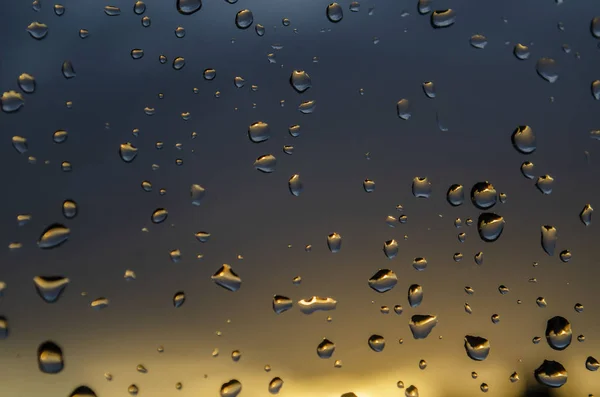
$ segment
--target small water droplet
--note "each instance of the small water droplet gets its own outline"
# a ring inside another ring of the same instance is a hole
[[[537,178],[536,186],[540,192],[541,192],[546,195],[551,194],[553,186],[554,180],[550,175],[543,175]]]
[[[411,118],[410,101],[407,99],[402,99],[397,102],[396,107],[398,117],[404,120],[408,120]]]
[[[478,49],[483,49],[487,46],[488,42],[486,37],[480,34],[476,34],[471,36],[470,41],[471,46]]]
[[[586,226],[590,226],[592,221],[592,217],[593,209],[591,205],[592,204],[586,204],[582,210],[580,214],[580,219],[582,223]]]
[[[435,11],[431,14],[431,23],[432,27],[437,28],[446,28],[452,26],[455,22],[456,18],[456,14],[454,10],[450,9]]]
[[[414,177],[412,184],[412,193],[414,197],[419,198],[429,198],[432,191],[432,187],[430,182],[427,177]]]

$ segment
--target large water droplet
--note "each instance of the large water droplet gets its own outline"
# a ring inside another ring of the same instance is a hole
[[[156,224],[162,223],[163,222],[167,219],[168,215],[168,211],[166,209],[162,208],[158,208],[152,213],[151,217],[151,221]]]
[[[464,204],[464,189],[462,185],[458,184],[454,184],[449,187],[446,196],[447,200],[449,204],[455,207]]]
[[[548,320],[545,334],[548,343],[551,348],[558,351],[561,351],[565,349],[570,345],[572,338],[572,332],[571,325],[568,320],[560,316],[556,316]]]
[[[407,99],[401,99],[396,103],[397,113],[398,117],[404,120],[409,120],[411,116],[410,105],[410,101]]]
[[[536,149],[536,137],[531,127],[526,125],[521,126],[517,127],[511,136],[512,143],[516,150],[523,154],[529,154],[533,153]]]
[[[289,190],[291,194],[297,197],[302,193],[303,189],[303,184],[300,178],[300,174],[295,174],[289,179],[288,184]]]
[[[334,310],[337,305],[337,301],[330,297],[323,297],[313,296],[307,299],[302,299],[297,302],[300,311],[304,314],[311,314],[317,311],[327,311]]]
[[[70,229],[65,226],[61,224],[55,223],[46,228],[42,233],[37,243],[39,248],[46,249],[52,249],[60,246],[65,243],[68,239],[70,235]]]
[[[136,157],[138,153],[138,149],[130,143],[126,141],[126,143],[121,144],[119,148],[119,154],[121,158],[124,162],[129,163],[133,161]]]
[[[68,278],[60,276],[37,276],[33,278],[34,285],[36,289],[37,294],[47,303],[53,303],[57,302],[65,290],[70,281]]]
[[[474,206],[479,209],[484,210],[492,208],[496,204],[497,200],[497,194],[496,190],[492,184],[487,181],[483,182],[479,182],[474,185],[471,190],[471,200]]]
[[[375,291],[380,293],[384,293],[394,288],[398,281],[396,274],[392,270],[388,269],[379,269],[368,281],[368,285]]]
[[[10,113],[15,112],[19,110],[24,106],[25,102],[23,95],[13,90],[9,90],[11,91],[4,92],[0,100],[2,109],[3,112]]]
[[[368,344],[371,349],[376,352],[380,352],[384,350],[385,346],[385,341],[384,337],[380,335],[375,334],[370,336],[368,340]]]
[[[551,194],[554,181],[554,177],[553,179],[550,175],[543,175],[537,178],[536,186],[540,192],[541,192],[546,195]]]
[[[139,0],[134,3],[134,5],[133,10],[136,15],[140,15],[144,13],[146,10],[146,5],[143,1]]]
[[[327,236],[327,244],[330,251],[330,252],[334,253],[338,253],[340,251],[342,243],[342,239],[341,235],[336,232],[335,232]]]
[[[41,40],[46,37],[47,33],[48,33],[48,29],[47,25],[39,22],[33,22],[28,25],[28,26],[26,30],[30,35],[33,39]]]
[[[550,58],[540,58],[536,64],[536,70],[539,76],[550,83],[554,83],[558,78],[558,64],[554,59]]]
[[[68,396],[71,397],[97,397],[97,396],[94,391],[90,388],[86,386],[79,386]]]
[[[323,340],[317,347],[317,354],[320,358],[324,359],[328,359],[332,356],[334,352],[336,347],[334,343],[331,341],[327,339],[323,339]]]
[[[249,138],[252,142],[257,143],[264,142],[270,138],[270,129],[267,123],[260,121],[258,121],[251,124],[248,128],[248,134]]]
[[[200,206],[202,201],[205,196],[205,190],[201,185],[197,184],[192,184],[190,189],[190,193],[192,204],[192,205],[196,206]]]
[[[270,394],[278,394],[282,387],[283,387],[283,383],[284,383],[282,379],[278,377],[275,377],[270,381],[268,386],[268,390]]]
[[[276,314],[280,314],[288,310],[290,310],[293,306],[293,301],[289,298],[285,296],[279,295],[274,295],[272,304],[273,310]]]
[[[240,29],[246,29],[250,27],[252,25],[253,21],[253,14],[250,10],[246,9],[245,9],[238,11],[235,18],[235,22],[236,26]]]
[[[549,256],[553,256],[556,246],[558,236],[557,233],[557,229],[553,226],[545,225],[541,227],[541,244],[543,249]]]
[[[419,397],[419,393],[417,387],[413,385],[410,385],[405,391],[405,397]]]
[[[424,339],[428,337],[431,332],[438,322],[437,316],[433,315],[413,315],[410,321],[409,326],[414,339]]]
[[[177,0],[176,5],[177,11],[181,14],[186,15],[190,15],[200,10],[202,6],[202,1],[200,0]]]
[[[30,94],[30,93],[34,93],[36,87],[36,83],[35,79],[32,75],[25,73],[24,73],[20,75],[19,76],[17,80],[19,87],[23,92]]]
[[[266,173],[271,173],[275,171],[277,163],[276,157],[271,154],[266,154],[257,158],[254,163],[254,167],[259,171]]]
[[[600,367],[600,363],[598,360],[591,356],[588,356],[585,363],[587,369],[590,371],[597,371]]]
[[[423,290],[422,286],[417,284],[414,284],[409,287],[408,292],[408,297],[409,305],[413,308],[417,307],[422,303],[423,297]]]
[[[343,12],[342,8],[339,4],[334,2],[328,5],[326,11],[327,18],[332,22],[336,23],[341,21],[343,17]]]
[[[432,186],[427,177],[414,177],[412,184],[412,192],[414,197],[421,198],[429,198],[431,194],[432,190]]]
[[[541,366],[534,371],[534,375],[537,381],[541,384],[550,387],[554,388],[558,388],[566,384],[568,376],[566,369],[558,362],[554,361],[544,360]]]
[[[104,7],[104,11],[106,15],[111,16],[118,16],[121,14],[121,10],[119,7],[107,5],[107,6]]]
[[[384,243],[383,251],[385,255],[388,259],[392,259],[395,258],[398,253],[399,247],[398,249],[398,244],[396,240],[392,239],[393,240],[389,240]]]
[[[473,360],[477,361],[481,361],[485,360],[488,356],[490,351],[490,344],[488,340],[484,338],[477,336],[473,336],[467,335],[464,339],[465,343],[464,344],[467,355]]]
[[[38,366],[41,372],[48,374],[56,374],[61,372],[64,368],[64,362],[62,350],[58,345],[51,341],[47,341],[38,346]]]
[[[452,26],[455,22],[456,18],[456,14],[454,10],[450,9],[445,9],[447,10],[434,11],[431,16],[431,23],[434,28],[444,28]]]
[[[228,264],[223,264],[221,267],[211,278],[215,284],[216,284],[227,290],[234,292],[240,289],[242,281],[240,277],[236,274]]]
[[[501,235],[504,229],[505,221],[503,217],[499,215],[492,213],[482,213],[478,219],[478,232],[481,239],[486,242],[493,242],[497,240]]]

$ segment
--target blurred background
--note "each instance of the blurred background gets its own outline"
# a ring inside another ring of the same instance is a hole
[[[233,0],[177,1],[37,1],[3,2],[0,17],[0,90],[2,94],[0,165],[5,188],[0,215],[0,317],[0,395],[14,397],[68,397],[82,384],[99,396],[261,396],[265,395],[335,397],[351,392],[360,397],[416,395],[425,396],[586,396],[600,393],[598,367],[589,357],[600,358],[600,310],[597,303],[599,232],[590,215],[600,194],[598,153],[600,90],[600,23],[593,22],[600,12],[595,0],[468,1],[463,0],[338,2]],[[415,340],[409,324],[413,315],[434,315],[438,323],[426,338]],[[317,307],[310,315],[300,301],[316,296],[337,301]],[[470,349],[480,361],[469,358],[466,335],[484,337],[489,344]],[[533,376],[545,360],[560,362],[563,370]],[[480,223],[481,213],[499,215],[493,224]],[[324,337],[335,346],[317,351]],[[369,281],[382,268],[387,278]],[[417,293],[408,300],[409,287],[417,284]],[[463,187],[446,194],[454,183]]]

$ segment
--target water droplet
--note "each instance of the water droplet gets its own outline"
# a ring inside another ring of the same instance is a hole
[[[195,236],[198,241],[204,243],[208,242],[211,236],[211,234],[207,232],[203,231],[202,231],[195,233]]]
[[[240,29],[246,29],[250,27],[252,25],[253,21],[253,14],[250,10],[246,9],[242,10],[241,10],[236,14],[235,21],[236,26]]]
[[[285,296],[279,295],[274,295],[272,304],[273,310],[276,314],[280,314],[291,309],[293,306],[293,301],[289,298]]]
[[[331,22],[336,23],[341,21],[343,17],[343,12],[342,8],[339,4],[334,2],[335,3],[332,3],[327,6],[326,13],[327,17]]]
[[[136,275],[134,271],[129,269],[125,271],[124,275],[124,279],[127,281],[132,281],[136,279]]]
[[[129,163],[133,161],[136,157],[138,153],[138,149],[130,143],[126,141],[126,143],[121,144],[119,148],[119,154],[121,158],[124,162]]]
[[[453,260],[456,262],[460,262],[463,258],[463,254],[459,252],[458,252],[454,254],[453,255]]]
[[[497,240],[501,235],[504,229],[505,221],[503,217],[499,215],[492,213],[482,213],[478,219],[478,232],[481,239],[486,242],[493,242]]]
[[[414,284],[409,287],[408,292],[408,297],[409,305],[413,308],[417,307],[422,303],[423,297],[423,290],[422,286],[417,284]]]
[[[46,37],[47,33],[48,33],[48,29],[47,25],[39,22],[33,22],[28,25],[28,26],[26,30],[34,39],[41,40]]]
[[[479,209],[484,210],[491,208],[496,204],[497,198],[497,194],[496,190],[492,184],[486,181],[476,183],[471,190],[471,200],[474,206]]]
[[[177,10],[180,14],[186,15],[190,15],[200,10],[202,6],[202,1],[200,0],[177,0],[176,6]]]
[[[534,169],[534,165],[532,162],[526,161],[524,162],[523,162],[520,168],[522,174],[528,179],[532,179],[536,176],[533,173]]]
[[[407,99],[402,99],[397,102],[396,106],[397,112],[398,117],[404,120],[409,120],[411,117],[410,105],[410,101]]]
[[[469,358],[476,361],[481,361],[485,360],[488,356],[490,351],[490,345],[489,341],[485,338],[477,336],[473,336],[467,335],[464,339],[465,343],[464,344],[466,352]]]
[[[553,179],[550,175],[544,175],[537,178],[536,186],[539,190],[541,192],[546,195],[551,194],[554,181],[554,177]]]
[[[432,190],[432,186],[427,177],[414,177],[412,184],[412,192],[414,197],[419,198],[429,198],[431,194]]]
[[[61,16],[64,15],[65,11],[65,7],[63,5],[59,4],[55,4],[54,7],[54,11],[57,16]]]
[[[139,389],[137,385],[133,384],[132,384],[130,385],[129,385],[127,390],[130,395],[135,396],[139,393]]]
[[[465,303],[464,305],[464,309],[467,314],[472,314],[473,311],[472,310],[471,305],[470,307],[469,303]]]
[[[303,299],[297,302],[298,306],[300,310],[303,314],[311,314],[317,311],[327,311],[334,310],[337,305],[337,301],[330,297],[323,297],[313,296],[307,299]]]
[[[275,156],[271,154],[267,154],[261,156],[256,159],[254,163],[254,167],[259,171],[266,173],[271,173],[275,171],[276,167],[277,161]]]
[[[591,20],[590,29],[590,30],[592,34],[595,38],[600,38],[600,17],[595,17]]]
[[[211,68],[208,68],[204,70],[203,74],[203,78],[206,80],[210,81],[216,78],[216,70]]]
[[[395,305],[394,307],[394,311],[397,315],[401,315],[403,313],[403,309],[401,305]]]
[[[133,60],[141,59],[144,55],[144,50],[142,49],[132,49],[130,54]]]
[[[554,83],[558,78],[558,67],[557,63],[554,59],[550,58],[540,58],[536,64],[536,70],[539,76],[550,83]]]
[[[419,363],[419,369],[423,370],[426,369],[427,365],[427,362],[424,360],[420,360]]]
[[[100,297],[98,298],[93,300],[90,304],[91,309],[100,310],[105,309],[110,304],[109,299],[108,299],[104,297]]]
[[[419,0],[418,3],[417,7],[419,14],[424,15],[428,14],[432,10],[431,5],[431,1],[433,0]]]
[[[144,2],[140,0],[139,0],[134,3],[134,5],[133,10],[136,15],[140,15],[144,13],[146,10],[146,6]]]
[[[34,285],[37,293],[46,303],[53,303],[57,302],[62,295],[66,288],[70,282],[68,278],[60,276],[37,276],[33,278]]]
[[[77,204],[75,201],[71,200],[64,200],[62,206],[63,215],[68,219],[72,219],[76,217],[78,213],[78,209]]]
[[[516,58],[520,60],[527,60],[530,56],[530,51],[528,46],[519,43],[515,45],[513,52]]]
[[[462,185],[458,184],[454,184],[449,187],[446,196],[448,203],[454,207],[462,205],[464,202],[464,189]]]
[[[282,21],[282,25],[288,27],[286,26],[290,26],[291,22],[288,18],[283,18]]]
[[[278,377],[275,377],[270,381],[268,386],[268,390],[270,394],[278,394],[282,387],[283,387],[283,383],[284,383],[282,379]]]
[[[483,252],[478,252],[478,253],[474,255],[474,260],[477,265],[482,265],[484,260],[484,256]]]
[[[413,315],[410,321],[409,326],[414,339],[424,339],[428,337],[431,332],[438,322],[437,316],[433,315]]]
[[[412,385],[405,389],[405,396],[408,397],[419,397],[419,393],[417,387],[413,385]]]
[[[447,10],[434,11],[431,16],[431,23],[434,28],[444,28],[452,26],[455,22],[456,18],[455,11],[451,9],[445,9]]]
[[[94,391],[90,388],[86,386],[79,386],[68,396],[71,397],[97,397],[97,396]]]
[[[182,257],[181,251],[178,249],[174,249],[169,252],[169,256],[172,262],[174,263],[178,263],[181,261]]]
[[[375,183],[373,180],[369,179],[365,179],[363,182],[363,189],[368,193],[372,193],[375,189]]]
[[[13,136],[12,140],[12,144],[15,149],[20,154],[22,154],[28,151],[28,146],[27,139],[23,137],[19,136]]]
[[[64,368],[64,361],[62,349],[55,343],[50,341],[46,341],[38,347],[38,366],[41,372],[48,374],[56,374],[61,372]]]
[[[535,377],[537,381],[541,384],[549,387],[556,388],[563,386],[567,381],[568,375],[566,369],[559,362],[553,361],[545,360],[534,372]]]
[[[182,57],[176,57],[173,61],[172,66],[174,70],[180,70],[184,67],[186,63],[184,58]]]
[[[297,197],[302,193],[303,189],[303,184],[301,180],[300,181],[300,176],[299,174],[295,174],[289,179],[288,184],[289,190],[291,194]]]
[[[582,210],[580,214],[580,219],[585,226],[590,226],[592,221],[592,217],[593,209],[591,205],[592,204],[586,204]]]
[[[436,97],[436,92],[434,83],[431,81],[427,81],[422,83],[422,87],[424,92],[427,97],[432,99]]]
[[[500,320],[500,316],[498,314],[494,314],[491,316],[491,320],[493,324],[497,324]]]
[[[173,304],[175,308],[179,308],[180,307],[184,304],[186,299],[185,294],[183,291],[179,291],[175,293],[173,297]]]
[[[34,92],[36,87],[36,83],[35,79],[32,75],[25,73],[24,73],[20,75],[19,76],[17,80],[19,87],[23,92],[28,93],[32,93]]]
[[[168,215],[168,211],[166,209],[162,208],[158,208],[152,213],[151,217],[151,221],[156,224],[159,224],[163,222],[167,219]]]
[[[19,110],[23,107],[25,103],[23,95],[13,90],[9,90],[11,91],[4,92],[0,100],[3,112],[10,113],[15,112]]]
[[[413,263],[412,265],[415,270],[419,271],[423,271],[427,268],[428,264],[427,260],[425,258],[421,257],[416,257],[418,258],[414,258]]]
[[[265,33],[265,28],[264,26],[260,24],[256,24],[255,29],[256,32],[258,36],[263,37]]]
[[[549,256],[553,256],[556,246],[558,236],[557,233],[557,229],[554,227],[549,225],[545,225],[541,227],[541,244],[543,249]]]
[[[560,252],[559,257],[561,261],[565,263],[570,261],[572,257],[572,253],[568,250],[564,250]]]
[[[65,243],[68,239],[70,235],[70,229],[65,226],[61,224],[55,223],[46,228],[42,233],[37,243],[39,248],[46,249],[52,249],[60,246]]]
[[[385,346],[385,340],[383,336],[374,334],[370,336],[368,340],[368,344],[371,349],[376,352],[380,352],[384,350]]]
[[[600,362],[598,362],[598,360],[591,356],[588,356],[585,363],[587,369],[590,371],[597,371],[600,367]]]
[[[211,278],[215,283],[223,288],[228,290],[234,292],[240,289],[242,281],[240,277],[236,274],[228,264],[223,264],[221,267]]]
[[[572,334],[571,325],[568,320],[560,316],[556,316],[548,320],[546,330],[546,338],[549,345],[552,349],[556,350],[561,351],[565,349],[570,345],[572,338]]]
[[[111,16],[119,16],[121,13],[120,7],[112,6],[109,5],[104,7],[104,11],[106,15]]]
[[[538,306],[539,307],[543,308],[547,307],[547,303],[544,297],[539,297],[536,299],[536,303]]]
[[[536,149],[536,137],[533,131],[528,125],[523,125],[516,128],[511,137],[512,143],[516,150],[523,154],[529,154],[533,153]]]
[[[202,201],[205,196],[205,190],[201,185],[197,184],[192,184],[190,189],[190,193],[192,204],[192,205],[196,206],[200,206]]]
[[[330,251],[330,252],[334,253],[338,253],[341,249],[342,239],[341,235],[335,232],[327,236],[327,244]]]
[[[398,253],[398,245],[397,241],[392,239],[393,240],[389,240],[384,243],[383,251],[385,255],[388,259],[392,259],[395,258]]]
[[[471,46],[478,49],[483,49],[487,46],[488,42],[486,37],[480,34],[476,34],[471,36],[470,41]]]
[[[303,114],[309,114],[313,113],[316,108],[316,101],[314,100],[309,100],[307,101],[303,101],[298,107],[298,111],[302,113]]]
[[[368,285],[375,291],[380,293],[384,293],[390,290],[395,287],[398,281],[396,274],[392,270],[386,269],[379,269],[368,281]]]
[[[248,134],[249,138],[252,142],[257,143],[264,142],[270,138],[270,129],[267,123],[260,121],[258,121],[251,124],[248,128]]]
[[[63,75],[66,79],[70,79],[76,77],[76,73],[73,66],[72,62],[69,60],[63,62],[61,69]]]

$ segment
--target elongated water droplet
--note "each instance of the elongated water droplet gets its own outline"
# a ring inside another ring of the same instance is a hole
[[[373,180],[369,179],[365,179],[363,182],[363,190],[364,188],[365,192],[370,193],[374,192],[375,188],[375,183]]]
[[[202,1],[200,0],[177,0],[176,5],[177,11],[181,14],[186,15],[190,15],[200,10],[202,6]]]
[[[368,281],[368,285],[374,290],[380,293],[384,293],[390,290],[395,287],[398,281],[396,274],[392,270],[388,269],[379,269]]]
[[[48,374],[56,374],[61,372],[64,368],[64,362],[62,349],[58,345],[51,341],[47,341],[38,346],[38,366],[41,372]]]
[[[136,15],[142,15],[146,10],[146,5],[143,1],[139,0],[134,3],[134,5],[133,10]]]
[[[185,294],[183,291],[179,291],[175,293],[173,297],[173,304],[175,308],[179,308],[180,307],[184,304],[186,299]]]
[[[411,117],[410,105],[410,101],[407,99],[402,99],[397,102],[396,107],[398,117],[404,120],[409,120]]]
[[[398,249],[399,250],[397,241],[392,239],[393,240],[389,240],[384,243],[383,251],[385,255],[388,259],[392,259],[395,258],[398,253]]]
[[[368,340],[368,344],[371,349],[376,352],[381,352],[383,351],[385,347],[385,342],[386,344],[384,337],[380,335],[375,334],[370,336]]]
[[[412,192],[414,197],[419,198],[429,198],[432,191],[432,187],[430,182],[427,177],[414,177],[412,184]]]
[[[431,332],[438,322],[437,316],[433,315],[413,315],[409,323],[409,327],[414,339],[424,339],[428,337]]]
[[[291,194],[297,197],[302,193],[303,189],[303,184],[298,173],[289,178],[288,184],[289,190]]]
[[[56,303],[63,293],[70,282],[68,278],[60,276],[37,276],[33,278],[34,285],[37,293],[46,303]]]
[[[16,112],[24,106],[25,102],[23,95],[13,90],[3,93],[0,100],[3,112],[7,113],[11,113]]]
[[[535,379],[541,384],[553,388],[558,388],[562,386],[567,383],[568,375],[566,369],[559,362],[553,361],[545,360],[534,372]]]
[[[268,386],[268,390],[270,394],[278,394],[282,387],[283,387],[283,383],[284,383],[282,379],[278,377],[275,377],[270,381]]]
[[[60,246],[65,243],[68,239],[70,235],[70,229],[65,226],[61,224],[56,223],[47,227],[42,233],[37,243],[39,248],[46,249],[52,249]]]
[[[536,64],[536,70],[539,76],[550,83],[556,82],[559,76],[558,73],[558,64],[554,59],[550,58],[540,58]]]
[[[484,338],[477,336],[473,336],[467,335],[464,339],[465,343],[464,344],[467,355],[473,360],[477,361],[481,361],[485,360],[488,356],[490,351],[490,344],[488,340]]]
[[[590,29],[590,30],[592,34],[595,38],[600,38],[600,17],[595,17],[591,20]]]
[[[330,251],[330,252],[334,253],[338,253],[340,251],[342,243],[342,239],[341,235],[335,232],[327,236],[327,244]]]
[[[337,305],[337,301],[330,297],[323,297],[313,296],[307,299],[302,299],[297,302],[300,311],[304,314],[311,314],[317,311],[327,311],[334,310]]]
[[[167,219],[168,215],[168,211],[166,209],[162,208],[158,208],[152,213],[151,217],[151,221],[156,224],[162,223],[163,222]]]
[[[62,72],[63,76],[67,79],[70,79],[76,77],[76,73],[73,66],[72,62],[69,60],[67,60],[63,62],[62,67]]]
[[[455,22],[456,18],[456,14],[454,10],[450,9],[435,11],[431,14],[431,23],[432,27],[436,28],[446,28],[452,26]]]
[[[271,154],[266,154],[257,158],[254,163],[254,167],[259,171],[266,173],[271,173],[275,171],[277,163],[277,160],[275,156]]]
[[[62,206],[62,211],[64,216],[68,219],[72,219],[76,217],[78,213],[78,208],[77,203],[73,200],[64,200]]]
[[[236,274],[228,264],[223,264],[221,267],[211,278],[215,284],[216,284],[227,290],[234,292],[240,289],[242,281],[240,277]]]
[[[593,209],[591,205],[592,204],[586,204],[582,210],[580,214],[580,219],[585,226],[590,226],[592,221],[592,217]]]
[[[414,284],[409,287],[408,292],[408,297],[409,305],[413,308],[417,307],[422,303],[423,297],[423,290],[422,286],[417,284]]]
[[[192,204],[192,205],[196,206],[200,206],[202,201],[205,196],[205,190],[201,185],[197,184],[193,184],[190,189],[190,193]]]
[[[425,94],[428,98],[432,99],[436,97],[436,92],[434,83],[431,81],[427,81],[422,83],[422,87]]]
[[[119,7],[109,5],[104,7],[104,11],[106,15],[111,16],[119,16],[121,13],[121,11]]]
[[[541,227],[541,244],[543,249],[549,256],[553,256],[555,251],[558,236],[557,233],[557,229],[554,227],[549,225],[545,225]]]
[[[462,185],[458,184],[454,184],[449,187],[446,196],[447,202],[454,207],[462,205],[464,202],[464,189]]]
[[[285,296],[279,295],[274,295],[272,304],[273,310],[276,314],[280,314],[291,309],[293,306],[293,301],[289,298]]]

